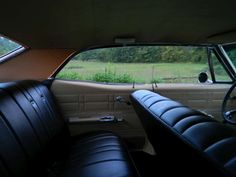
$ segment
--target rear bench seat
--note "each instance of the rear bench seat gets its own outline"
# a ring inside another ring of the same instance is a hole
[[[125,146],[120,138],[112,133],[103,131],[85,134],[78,137],[70,138],[67,127],[53,98],[52,94],[47,87],[35,81],[20,81],[18,82],[4,83],[0,84],[0,176],[3,177],[89,177],[105,177],[138,176],[135,168]]]
[[[168,159],[170,163],[173,158],[174,163],[184,171],[193,170],[185,176],[200,174],[199,176],[236,176],[236,128],[221,123],[201,112],[194,110],[160,95],[146,90],[140,90],[135,92],[130,96],[135,109],[141,120],[147,133],[149,139],[157,152]]]

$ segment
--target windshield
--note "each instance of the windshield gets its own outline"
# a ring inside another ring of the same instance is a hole
[[[232,45],[227,45],[223,47],[225,51],[230,59],[235,68],[236,68],[236,44]]]

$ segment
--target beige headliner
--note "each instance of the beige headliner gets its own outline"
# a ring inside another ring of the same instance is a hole
[[[54,1],[42,0],[38,1],[30,0],[21,1],[17,0],[1,1],[0,22],[0,33],[18,41],[32,48],[72,48],[79,49],[91,46],[113,44],[116,37],[135,37],[137,43],[145,42],[152,43],[215,43],[236,42],[236,9],[236,0],[230,0],[225,1],[219,0],[126,0],[64,0]]]

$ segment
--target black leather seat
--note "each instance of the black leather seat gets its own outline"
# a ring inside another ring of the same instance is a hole
[[[76,137],[70,137],[69,132],[57,106],[52,94],[47,87],[35,81],[18,81],[20,82],[4,83],[0,84],[0,177],[30,177],[34,176],[39,177],[100,177],[137,176],[137,172],[133,164],[126,147],[120,138],[116,135],[110,132],[105,132],[101,131],[87,134]]]
[[[182,171],[186,172],[186,176],[192,175],[207,176],[236,176],[236,128],[228,126],[221,123],[201,112],[194,110],[174,101],[153,92],[145,90],[140,90],[135,92],[130,96],[135,109],[141,120],[147,133],[149,139],[158,154],[169,160],[169,162],[175,162],[171,164],[178,168],[182,168]],[[193,171],[189,174],[186,169]]]

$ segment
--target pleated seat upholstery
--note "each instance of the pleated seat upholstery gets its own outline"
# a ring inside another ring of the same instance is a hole
[[[63,118],[50,90],[44,85],[36,81],[17,81],[19,82],[3,83],[0,84],[0,176],[3,177],[89,177],[104,177],[139,176],[126,147],[121,138],[113,133],[101,131],[89,133],[75,137],[70,137],[68,128]]]
[[[131,94],[131,99],[134,107],[141,121],[142,121],[148,137],[156,152],[170,161],[169,165],[173,161],[175,167],[185,168],[192,172],[188,173],[187,170],[183,169],[187,174],[186,176],[200,174],[198,175],[211,176],[236,176],[236,128],[228,125],[223,124],[215,120],[204,113],[190,108],[182,104],[147,90],[139,90]]]

